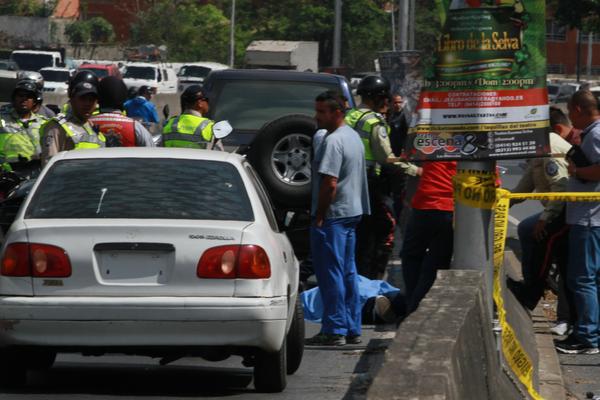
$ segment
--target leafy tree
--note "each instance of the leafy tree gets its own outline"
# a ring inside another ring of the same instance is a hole
[[[85,21],[88,24],[90,32],[90,38],[92,42],[97,43],[109,43],[114,40],[115,34],[112,24],[102,17],[95,17]]]
[[[53,0],[46,2],[41,2],[38,0],[0,0],[0,15],[30,16],[46,17],[52,14],[52,13],[58,0]]]
[[[75,21],[65,27],[65,33],[69,39],[70,42],[74,44],[84,44],[90,42],[91,36],[90,25],[85,21]]]
[[[184,1],[174,2],[162,0],[157,0],[153,6],[139,15],[137,21],[132,28],[132,39],[135,44],[167,44],[170,57],[173,61],[206,60],[213,60],[223,62],[227,62],[229,51],[229,21],[218,8],[213,5],[201,5],[193,1]],[[156,23],[160,20],[164,23]]]

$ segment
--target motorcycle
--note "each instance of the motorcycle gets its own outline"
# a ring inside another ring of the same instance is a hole
[[[0,229],[5,236],[16,216],[22,203],[29,193],[41,170],[41,164],[39,160],[32,160],[30,161],[22,161],[12,164],[13,170],[0,172]]]

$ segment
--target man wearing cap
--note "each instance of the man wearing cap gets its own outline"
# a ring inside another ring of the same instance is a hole
[[[46,122],[45,118],[33,111],[40,93],[35,82],[28,80],[22,80],[17,82],[11,97],[12,103],[0,113],[0,159],[2,169],[9,171],[30,168],[27,164],[28,161],[39,159],[40,152],[39,139],[39,131],[42,124]]]
[[[42,163],[46,164],[52,156],[62,151],[77,149],[92,149],[105,147],[105,137],[100,133],[95,131],[89,121],[90,118],[97,105],[98,94],[97,87],[91,83],[87,82],[80,82],[74,86],[70,94],[70,111],[64,116],[60,115],[49,120],[47,124],[42,127]]]
[[[183,113],[179,116],[174,117],[169,120],[163,129],[162,142],[163,147],[177,147],[206,149],[209,143],[213,142],[213,131],[214,121],[204,117],[208,112],[209,108],[208,99],[200,85],[191,85],[185,89],[180,98]]]

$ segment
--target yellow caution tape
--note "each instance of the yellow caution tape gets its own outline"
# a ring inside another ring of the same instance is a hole
[[[522,384],[526,387],[529,394],[534,400],[542,400],[542,398],[533,386],[533,365],[531,360],[518,339],[512,327],[508,324],[501,291],[501,282],[504,254],[505,242],[508,224],[508,216],[511,194],[507,191],[502,189],[498,189],[498,200],[495,205],[494,228],[494,280],[493,297],[496,304],[500,324],[502,331],[501,335],[502,351],[504,356],[513,372]]]
[[[459,170],[453,179],[454,187],[455,197],[458,202],[471,207],[485,209],[493,209],[496,199],[496,189],[495,184],[496,176],[494,172],[489,172],[466,170]]]

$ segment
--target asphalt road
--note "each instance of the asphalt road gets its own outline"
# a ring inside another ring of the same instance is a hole
[[[274,399],[297,400],[317,399],[321,400],[364,399],[371,378],[381,365],[385,348],[390,344],[395,333],[395,327],[364,325],[363,344],[340,347],[306,347],[302,364],[297,372],[288,378],[288,387],[283,393],[267,394],[255,392],[252,382],[252,369],[241,366],[241,358],[233,357],[223,362],[213,363],[195,358],[182,359],[166,366],[160,366],[157,360],[141,357],[131,357],[116,355],[96,357],[84,357],[72,354],[60,354],[54,367],[47,371],[29,373],[27,386],[21,389],[8,391],[0,389],[0,399],[41,399],[45,400],[72,399],[82,400],[91,399],[111,399],[126,400],[154,398],[163,400],[199,398],[206,399]],[[307,338],[317,333],[320,325],[307,323]]]

